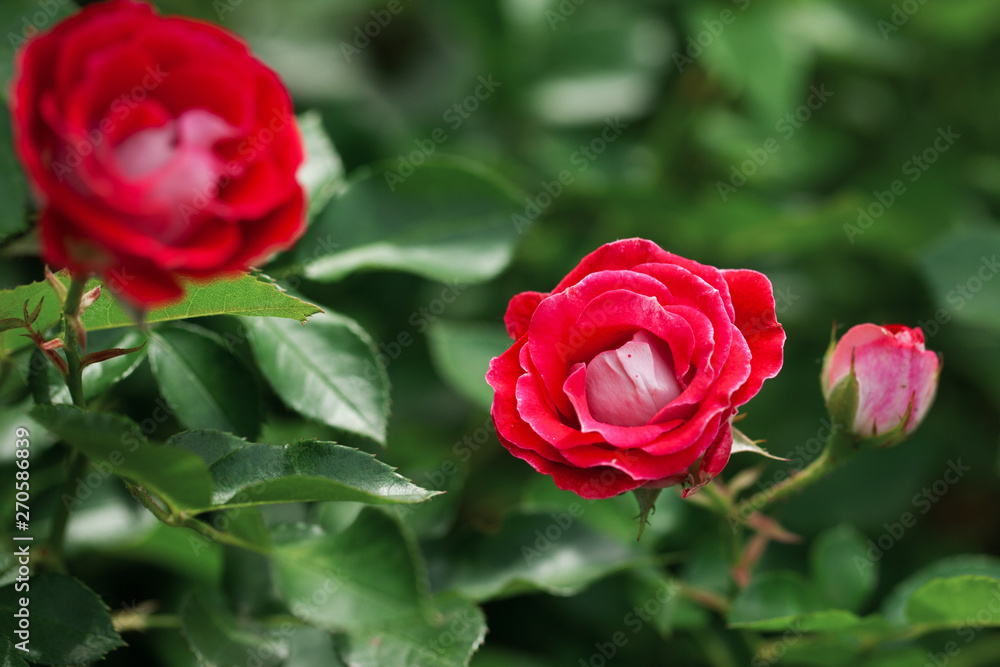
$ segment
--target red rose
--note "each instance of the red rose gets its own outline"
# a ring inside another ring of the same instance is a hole
[[[583,259],[549,294],[526,292],[512,298],[504,320],[515,344],[491,362],[487,380],[495,391],[492,415],[501,443],[512,453],[553,478],[558,486],[588,498],[604,498],[642,486],[659,487],[688,482],[688,494],[720,472],[728,461],[733,443],[731,417],[781,368],[784,331],[776,321],[771,284],[763,274],[748,270],[721,270],[670,254],[648,240],[630,239],[605,245]]]
[[[111,287],[137,305],[147,307],[182,297],[178,276],[206,278],[240,270],[293,243],[304,229],[304,195],[294,176],[304,156],[289,94],[275,73],[256,59],[240,39],[214,25],[179,17],[160,17],[148,4],[126,0],[91,5],[30,41],[18,52],[10,97],[17,151],[43,210],[38,224],[45,261],[78,273],[98,272]]]

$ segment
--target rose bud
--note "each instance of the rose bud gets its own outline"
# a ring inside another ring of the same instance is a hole
[[[732,416],[781,368],[784,333],[777,321],[771,284],[765,276],[752,270],[719,270],[667,252],[648,240],[630,239],[604,245],[586,257],[549,293],[525,292],[512,298],[504,321],[515,344],[491,362],[487,380],[495,391],[492,414],[500,442],[513,454],[554,479],[557,486],[588,498],[606,498],[626,491],[685,484],[685,494],[701,487],[724,468],[733,449]]]
[[[886,447],[903,441],[914,431],[924,418],[934,398],[941,365],[938,355],[925,349],[923,333],[920,328],[910,328],[900,325],[861,324],[853,327],[838,341],[832,344],[825,358],[821,378],[823,393],[832,416],[852,433],[871,445]]]
[[[106,285],[140,310],[182,298],[181,277],[205,279],[239,271],[292,244],[304,230],[304,194],[295,177],[304,155],[290,96],[276,74],[252,55],[242,39],[212,24],[180,17],[162,17],[145,2],[115,0],[90,5],[28,41],[18,52],[9,96],[16,150],[40,208],[39,237],[45,262],[78,274],[99,273]]]

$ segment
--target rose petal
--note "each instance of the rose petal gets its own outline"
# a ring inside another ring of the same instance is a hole
[[[740,406],[758,393],[765,379],[775,377],[782,367],[785,336],[782,326],[776,320],[774,295],[770,281],[763,274],[749,270],[727,270],[722,272],[730,288],[736,315],[735,322],[750,348],[752,357],[750,376],[746,383],[733,398],[733,406]]]
[[[504,320],[508,334],[516,340],[526,333],[532,316],[538,305],[549,294],[537,292],[524,292],[512,297],[508,305]]]

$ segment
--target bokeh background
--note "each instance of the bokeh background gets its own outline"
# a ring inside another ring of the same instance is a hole
[[[636,544],[633,497],[591,503],[538,569],[521,550],[577,500],[502,450],[488,428],[489,388],[482,379],[489,358],[506,346],[501,317],[512,293],[550,289],[584,255],[605,242],[638,235],[705,264],[758,269],[771,277],[787,338],[785,367],[747,407],[742,429],[774,453],[791,458],[821,432],[825,415],[817,377],[832,330],[867,321],[919,325],[945,362],[936,404],[913,439],[890,451],[866,452],[836,474],[773,510],[784,526],[804,537],[802,545],[771,545],[758,568],[809,571],[809,545],[817,535],[846,523],[874,542],[908,511],[918,520],[877,557],[878,584],[861,611],[874,611],[907,575],[942,557],[966,553],[1000,555],[1000,486],[997,449],[1000,426],[1000,113],[1000,5],[994,0],[741,0],[737,1],[465,0],[159,0],[160,10],[205,18],[238,32],[285,78],[301,111],[317,110],[348,172],[383,160],[398,168],[430,156],[461,156],[497,171],[522,193],[510,223],[521,232],[508,270],[485,285],[446,284],[388,272],[360,272],[337,284],[297,283],[299,292],[357,318],[381,345],[393,388],[388,449],[378,455],[423,486],[448,491],[407,516],[425,550],[432,584],[454,581],[483,594],[490,634],[472,666],[604,665],[597,646],[624,629],[629,637],[607,664],[727,667],[748,664],[756,646],[714,614],[677,599],[660,606],[637,633],[625,619],[670,576],[721,594],[733,590],[724,554],[729,529],[704,509],[665,493],[642,541]],[[144,599],[169,599],[182,585],[216,576],[182,546],[138,540],[128,548],[103,549],[101,534],[124,540],[120,503],[90,512],[88,529],[76,528],[80,575],[113,606]],[[108,664],[194,664],[174,632],[129,635],[134,650],[109,655]],[[272,411],[261,438],[326,437],[326,428],[290,414],[264,391]],[[148,405],[157,395],[148,369],[140,369],[116,391],[117,410]],[[1000,637],[985,631],[949,665],[1000,665]],[[8,251],[0,270],[4,288],[36,278],[37,262]],[[971,469],[943,490],[932,486],[958,461]],[[920,651],[940,651],[946,636],[923,637]],[[736,455],[722,477],[759,462]],[[765,482],[790,464],[773,461],[760,477]]]

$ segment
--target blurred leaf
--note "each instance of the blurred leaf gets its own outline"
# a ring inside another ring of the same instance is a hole
[[[926,667],[928,658],[926,653],[915,647],[905,647],[903,648],[891,649],[880,654],[875,655],[868,658],[859,664],[859,667]]]
[[[0,105],[0,201],[5,202],[0,212],[0,243],[8,236],[22,232],[28,229],[30,223],[27,210],[27,191],[23,174],[14,152],[10,113],[5,105]],[[6,54],[0,60],[6,60]],[[7,35],[6,31],[0,34]]]
[[[858,626],[861,620],[857,615],[844,610],[833,609],[822,611],[816,611],[749,622],[730,622],[731,627],[766,632],[778,632],[791,631],[804,633],[823,632],[834,632],[852,629]]]
[[[128,541],[92,545],[93,549],[109,559],[119,559],[133,563],[143,563],[175,572],[198,585],[213,587],[219,584],[223,570],[222,549],[220,545],[190,531],[177,529],[155,521],[150,530],[135,536],[137,522],[132,523],[133,540]],[[75,530],[78,519],[74,512],[70,530]]]
[[[277,629],[265,629],[257,625],[237,619],[225,605],[221,595],[214,591],[202,591],[190,595],[180,608],[181,630],[191,649],[205,667],[225,667],[252,662],[261,667],[279,667],[289,655],[288,637]]]
[[[868,545],[863,535],[846,523],[822,533],[814,542],[810,551],[811,574],[828,603],[833,607],[858,612],[878,584],[879,563],[871,561],[867,556]]]
[[[666,638],[671,636],[678,620],[683,624],[687,619],[683,618],[685,611],[682,607],[687,601],[679,594],[681,589],[678,582],[672,577],[664,574],[654,567],[638,568],[630,574],[630,584],[628,588],[630,603],[634,606],[631,618],[633,622],[644,621],[648,618],[660,635]],[[632,625],[626,620],[626,626]],[[639,630],[632,628],[634,633]]]
[[[926,583],[914,592],[906,605],[906,619],[913,624],[925,624],[937,627],[966,627],[974,621],[978,626],[995,627],[1000,626],[1000,580],[990,577],[969,575],[955,577],[934,579]],[[983,612],[988,613],[988,620],[983,621]]]
[[[5,0],[0,5],[0,33],[6,43],[0,55],[0,98],[6,99],[9,91],[9,80],[13,74],[13,60],[15,52],[30,38],[42,31],[50,28],[63,18],[74,13],[78,9],[75,3],[67,1],[46,4],[43,8],[37,0]]]
[[[963,554],[942,559],[916,572],[898,584],[883,601],[882,614],[891,624],[899,626],[907,624],[906,611],[909,601],[916,591],[925,584],[935,579],[968,576],[989,577],[1000,581],[1000,559],[993,556]]]
[[[993,228],[952,233],[937,241],[922,254],[919,261],[924,275],[939,306],[943,307],[957,320],[969,324],[1000,329],[1000,280],[995,279],[1000,271],[1000,231]]]
[[[416,486],[395,472],[393,468],[375,459],[374,455],[332,443],[306,441],[280,446],[243,442],[227,434],[208,431],[195,431],[174,435],[166,445],[188,450],[202,456],[209,465],[215,484],[213,503],[214,507],[243,507],[271,503],[326,501],[347,501],[377,504],[413,503],[432,498],[435,493]]]
[[[330,199],[342,191],[346,186],[344,167],[340,157],[323,127],[322,118],[318,112],[310,111],[298,117],[298,123],[306,153],[306,158],[297,175],[299,181],[307,192],[309,207],[308,216],[312,218],[324,209]]]
[[[268,277],[258,273],[240,275],[234,278],[216,278],[208,282],[187,281],[183,284],[187,291],[184,299],[177,304],[152,310],[146,313],[143,321],[147,324],[221,314],[283,318],[304,322],[311,315],[321,312],[319,308],[287,294]],[[0,318],[7,317],[6,313],[20,314],[25,301],[30,300],[33,307],[42,296],[46,298],[35,329],[45,330],[57,324],[60,316],[58,303],[50,286],[42,281],[0,292]],[[84,313],[83,321],[87,331],[133,326],[134,322],[121,308],[109,289],[104,289],[100,298]],[[0,334],[0,350],[8,353],[29,345],[30,341],[13,331]],[[63,270],[56,275],[65,284],[69,284],[68,274]],[[87,290],[101,284],[96,278],[87,282]]]
[[[209,330],[183,325],[159,327],[153,335],[149,353],[150,363],[161,393],[176,414],[178,420],[188,428],[197,429],[202,428],[226,431],[252,438],[259,434],[262,418],[261,400],[253,374],[241,360],[228,351],[220,338]]]
[[[9,638],[15,638],[16,619],[13,614],[20,609],[19,599],[27,596],[30,600],[30,638],[27,657],[31,662],[48,665],[84,665],[101,659],[107,652],[126,645],[114,629],[108,608],[97,594],[75,578],[57,574],[39,574],[30,578],[30,592],[17,592],[13,585],[0,589],[0,634]]]
[[[28,667],[22,658],[26,654],[15,648],[13,644],[4,637],[0,635],[0,667]]]
[[[824,611],[824,603],[813,585],[796,572],[779,571],[763,573],[755,576],[749,585],[739,593],[733,601],[727,620],[730,625],[736,627],[759,627],[762,621],[768,621],[767,625],[775,623],[781,627],[792,618],[811,612]],[[831,616],[819,616],[820,621],[843,622],[847,616],[835,614]]]
[[[290,656],[283,667],[346,667],[335,650],[332,636],[329,632],[321,629],[304,627],[296,629],[290,640]]]
[[[425,277],[442,281],[478,282],[494,277],[508,265],[518,235],[511,217],[520,207],[510,187],[482,167],[438,158],[427,162],[411,172],[392,165],[365,172],[353,180],[345,193],[329,204],[298,243],[294,253],[306,278],[322,281],[337,281],[353,272],[364,269],[407,271]]]
[[[149,344],[135,352],[98,363],[92,364],[83,369],[83,381],[84,395],[88,400],[102,395],[117,383],[132,374],[147,356]],[[137,347],[147,341],[147,336],[140,331],[127,329],[108,335],[92,334],[88,336],[88,350],[92,351],[104,349],[118,348],[127,349]],[[52,366],[49,373],[57,384],[52,394],[52,402],[57,403],[71,403],[72,400],[65,382]]]
[[[785,7],[773,5],[755,5],[745,12],[749,4],[736,3],[719,8],[717,4],[692,6],[687,23],[690,36],[683,44],[687,57],[700,58],[710,72],[717,75],[736,93],[744,93],[766,127],[772,125],[805,101],[801,99],[811,58],[807,47],[785,24]]]
[[[783,636],[765,645],[755,653],[755,659],[759,664],[804,665],[819,667],[856,667],[861,649],[856,639],[846,634],[826,634],[799,637],[793,634],[786,641]]]
[[[452,322],[437,320],[428,330],[428,334],[431,354],[436,368],[443,378],[460,393],[470,399],[478,406],[486,410],[492,408],[493,390],[486,382],[485,378],[491,359],[498,356],[511,346],[512,342],[509,336],[501,326]]]
[[[365,508],[348,528],[339,533],[329,533],[316,526],[294,525],[278,526],[272,533],[274,544],[272,559],[277,587],[282,598],[293,614],[305,622],[331,630],[363,631],[369,628],[382,628],[398,623],[407,623],[429,611],[430,602],[421,565],[414,561],[414,548],[404,535],[398,523],[377,509]]]
[[[486,636],[487,629],[485,615],[476,605],[458,597],[446,596],[435,600],[436,610],[432,620],[428,621],[419,614],[409,619],[401,620],[376,631],[350,632],[348,638],[348,647],[343,651],[346,662],[352,667],[384,667],[396,665],[419,665],[423,667],[465,667]]]
[[[143,435],[139,426],[125,417],[107,413],[86,412],[75,406],[60,405],[56,406],[37,406],[31,410],[31,416],[51,432],[86,455],[94,462],[109,467],[116,475],[141,485],[158,496],[174,510],[203,507],[210,504],[212,484],[208,468],[199,456],[177,449],[151,445]]]
[[[581,521],[601,533],[621,542],[641,549],[655,551],[658,541],[679,529],[690,504],[675,493],[662,493],[658,498],[649,523],[646,527],[643,539],[636,545],[637,519],[637,503],[630,493],[587,504],[585,513],[580,517]],[[580,503],[580,496],[557,487],[550,476],[536,475],[529,484],[519,508],[522,512],[539,514],[566,511],[573,506]]]
[[[596,581],[616,572],[650,563],[640,553],[593,531],[579,521],[580,511],[533,515],[515,515],[507,518],[498,532],[488,535],[476,536],[460,543],[455,553],[446,555],[442,554],[435,560],[435,571],[440,580],[435,582],[435,590],[454,591],[479,602],[539,591],[562,596],[574,595]]]
[[[269,319],[244,319],[255,358],[263,375],[282,399],[299,413],[336,428],[366,436],[384,444],[389,406],[389,386],[387,373],[377,364],[375,347],[368,334],[354,321],[340,314],[328,313],[313,317],[305,327],[292,322]]]
[[[217,529],[228,533],[242,542],[241,546],[245,545],[249,548],[256,549],[255,555],[268,553],[271,548],[270,534],[263,515],[257,507],[238,507],[233,509],[223,509],[206,518],[206,522],[210,524]]]

